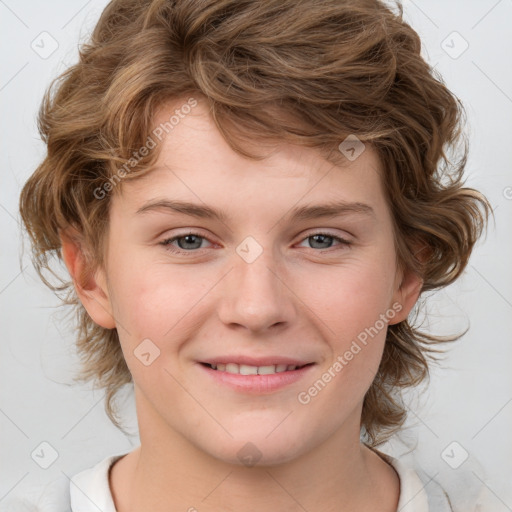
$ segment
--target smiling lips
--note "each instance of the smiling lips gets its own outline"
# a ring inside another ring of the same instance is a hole
[[[198,365],[208,377],[220,385],[227,386],[236,391],[256,395],[266,395],[297,382],[311,372],[316,363],[312,362],[305,362],[283,357],[267,358],[237,357],[225,356],[202,362]]]
[[[295,370],[306,365],[280,364],[256,366],[244,364],[230,363],[225,363],[211,364],[205,363],[215,370],[225,372],[232,374],[249,375],[270,375],[272,374]]]
[[[198,365],[206,370],[206,374],[217,383],[230,387],[236,391],[258,395],[271,393],[296,382],[308,374],[316,363],[303,359],[278,356],[269,356],[263,357],[243,355],[226,355],[205,359]]]
[[[257,357],[245,355],[225,355],[223,356],[208,358],[201,363],[214,370],[231,374],[246,375],[271,375],[299,369],[307,365],[313,364],[312,362],[288,357],[276,356]]]

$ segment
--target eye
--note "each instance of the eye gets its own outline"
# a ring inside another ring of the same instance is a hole
[[[346,246],[350,246],[351,242],[340,237],[332,234],[326,233],[314,233],[305,238],[303,241],[307,241],[311,244],[313,249],[328,249],[332,247],[334,241],[340,242],[337,245]]]
[[[164,240],[158,243],[174,254],[189,254],[203,248],[203,242],[209,239],[196,232],[188,232]],[[337,246],[345,247],[350,246],[351,242],[333,234],[325,233],[314,233],[303,239],[303,244],[306,240],[312,245],[311,249],[329,249],[333,246],[333,242],[338,242]]]
[[[188,253],[193,252],[198,249],[202,248],[202,242],[208,240],[198,233],[192,232],[187,232],[189,233],[181,234],[163,241],[159,244],[164,246],[168,250],[175,253]],[[175,242],[177,245],[176,247]]]

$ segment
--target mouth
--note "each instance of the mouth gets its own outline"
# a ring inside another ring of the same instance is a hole
[[[216,371],[247,376],[256,375],[273,375],[273,374],[289,372],[302,369],[315,363],[308,363],[303,365],[281,364],[258,366],[253,366],[244,364],[230,363],[218,363],[216,364],[203,362],[202,365]]]
[[[295,384],[311,375],[316,362],[309,362],[305,363],[304,359],[292,358],[284,356],[274,356],[258,357],[242,355],[226,355],[212,358],[207,361],[198,361],[198,367],[202,369],[202,373],[216,385],[226,386],[237,392],[255,395],[267,395]]]

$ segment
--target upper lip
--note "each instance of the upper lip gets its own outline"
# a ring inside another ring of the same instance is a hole
[[[228,355],[223,356],[213,357],[200,362],[212,365],[233,363],[251,366],[258,366],[285,365],[303,366],[313,362],[313,361],[302,360],[288,357],[276,356],[257,357],[240,355],[241,356]]]

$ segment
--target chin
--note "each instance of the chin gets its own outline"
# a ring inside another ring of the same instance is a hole
[[[214,446],[201,446],[202,450],[208,453],[213,457],[226,463],[239,466],[254,467],[275,466],[289,462],[297,458],[305,452],[307,444],[300,432],[293,434],[284,431],[280,433],[274,432],[269,435],[267,429],[258,430],[253,428],[236,434],[232,438],[224,437],[221,443]]]

